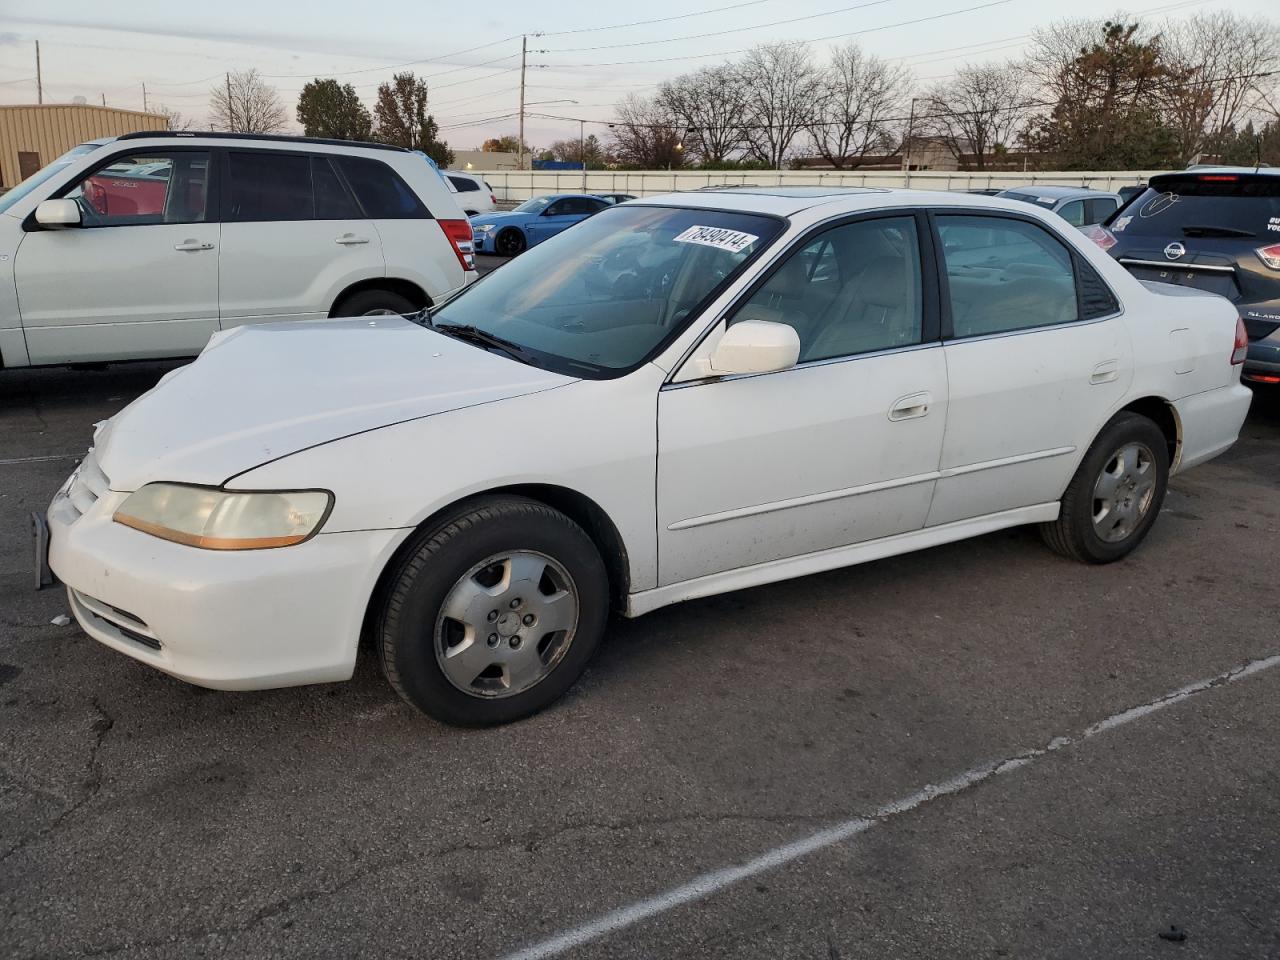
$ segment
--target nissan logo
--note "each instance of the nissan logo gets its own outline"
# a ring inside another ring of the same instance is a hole
[[[1181,242],[1172,242],[1164,248],[1164,253],[1168,260],[1177,260],[1186,254],[1186,248]]]

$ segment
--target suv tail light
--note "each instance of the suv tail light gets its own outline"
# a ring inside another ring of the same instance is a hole
[[[1230,361],[1232,365],[1238,365],[1244,363],[1248,352],[1249,344],[1247,332],[1242,319],[1238,317],[1236,328],[1234,346]]]
[[[495,194],[491,193],[490,199],[495,208],[497,207],[497,200]]]
[[[475,270],[473,236],[470,221],[463,220],[441,220],[437,221],[451,244],[458,259],[464,270],[469,271]]]
[[[1099,224],[1091,224],[1081,229],[1083,233],[1104,251],[1108,250],[1116,244],[1117,240],[1111,232]]]
[[[1259,248],[1255,252],[1269,268],[1276,270],[1280,270],[1280,242]]]

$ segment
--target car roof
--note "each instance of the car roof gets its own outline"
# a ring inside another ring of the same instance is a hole
[[[704,189],[646,197],[629,202],[627,206],[652,205],[706,209],[787,217],[808,210],[816,209],[831,215],[847,212],[913,206],[984,208],[1024,213],[1030,209],[1024,201],[965,193],[903,189],[859,188],[777,188],[769,187],[760,192],[740,189]]]
[[[1014,193],[1058,199],[1099,196],[1115,196],[1112,193],[1091,188],[1053,185],[1031,185],[1006,188],[1002,193],[1009,195]]]
[[[1253,174],[1275,176],[1280,176],[1280,168],[1276,167],[1264,166],[1193,165],[1182,171],[1175,171],[1158,174],[1165,177],[1186,174],[1198,175],[1205,174]]]

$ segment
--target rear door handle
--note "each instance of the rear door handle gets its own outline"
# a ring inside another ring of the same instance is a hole
[[[1118,380],[1119,370],[1119,360],[1112,359],[1097,364],[1094,368],[1090,378],[1090,384],[1094,385],[1112,382]]]
[[[347,233],[335,239],[336,243],[342,245],[352,245],[365,244],[369,242],[369,238],[357,236],[351,233]]]
[[[923,417],[927,415],[933,402],[932,394],[927,391],[923,391],[905,396],[895,401],[890,410],[888,416],[889,420],[896,421]]]
[[[174,246],[175,250],[184,252],[208,250],[213,249],[214,244],[206,242],[202,243],[193,238],[189,238]]]

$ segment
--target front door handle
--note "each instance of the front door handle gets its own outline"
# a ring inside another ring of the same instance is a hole
[[[890,421],[897,421],[923,417],[927,415],[933,402],[932,394],[926,390],[899,398],[891,407],[888,416]]]
[[[202,243],[193,238],[189,238],[177,244],[173,247],[177,251],[187,252],[208,250],[213,249],[214,245],[206,242]]]
[[[1090,377],[1090,384],[1095,385],[1117,381],[1119,374],[1119,360],[1112,359],[1096,364]]]
[[[336,243],[342,245],[352,245],[365,244],[369,242],[369,238],[357,236],[352,233],[347,233],[335,239]]]

